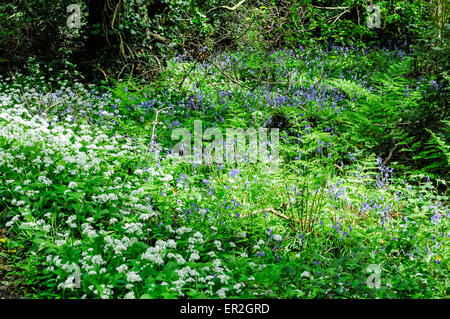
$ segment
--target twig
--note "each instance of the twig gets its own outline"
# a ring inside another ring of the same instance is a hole
[[[398,125],[407,125],[416,124],[420,122],[418,119],[417,121],[413,122],[411,122],[395,123],[390,125],[388,124],[382,124],[376,125],[378,124],[372,124],[373,126],[382,127],[390,127],[394,126],[394,127]]]
[[[233,11],[235,10],[243,4],[246,0],[241,0],[241,1],[232,7],[225,6],[221,6],[213,8],[207,11],[207,15],[208,14],[213,11],[220,9],[225,9]]]
[[[396,149],[398,146],[399,145],[395,145],[391,150],[387,158],[383,161],[382,166],[385,166],[389,160],[390,160],[393,155],[393,153]]]
[[[153,125],[152,132],[151,141],[154,141],[155,135],[155,129],[158,122],[158,117],[160,112],[162,112],[162,111],[167,109],[172,108],[172,106],[168,106],[168,107],[163,108],[159,110],[156,110],[156,114],[154,122],[152,123]]]
[[[7,20],[11,19],[12,18],[18,14],[20,12],[16,12],[16,13],[8,17]]]
[[[69,100],[69,97],[62,99],[59,101],[49,106],[45,109],[44,113],[47,114],[49,110],[50,110],[55,106],[61,103],[63,103]]]
[[[356,6],[358,21],[358,26],[362,25],[360,23],[360,17],[359,10],[358,6]]]
[[[240,82],[234,79],[225,73],[220,67],[210,60],[207,61],[210,63],[218,69],[220,73],[221,73],[228,79],[238,85],[244,87],[249,90],[252,91],[255,89],[253,88],[251,88]]]
[[[337,10],[348,9],[349,7],[350,6],[344,7],[326,7],[312,6],[315,8],[322,9],[333,10]]]
[[[261,209],[253,212],[247,215],[241,217],[244,218],[245,218],[253,216],[258,214],[262,212],[270,212],[275,215],[286,220],[291,220],[293,219],[277,211],[272,208],[267,208],[265,209]]]
[[[119,36],[120,40],[119,47],[121,53],[124,58],[126,59],[125,51],[124,49],[123,42],[124,44],[123,39],[121,34],[114,26],[115,20],[117,16],[118,10],[121,3],[121,0],[119,0],[116,6],[114,11],[113,16],[111,23],[111,26],[112,30],[116,31]]]
[[[148,29],[146,30],[147,34],[154,39],[162,43],[166,44],[166,45],[170,43],[170,40],[157,34],[152,32]]]
[[[196,66],[198,62],[198,60],[196,60],[193,65],[189,71],[189,72],[186,73],[182,80],[179,84],[178,86],[180,90],[184,82],[191,72],[193,71]]]
[[[350,12],[350,10],[348,9],[342,12],[338,15],[337,16],[331,24],[333,25],[340,17],[346,13]]]
[[[124,65],[119,73],[117,78],[119,79],[121,75],[127,66],[130,65],[131,65],[133,69],[134,67],[135,66],[130,63],[128,63]]]
[[[108,81],[109,78],[105,72],[98,66],[93,63],[90,63],[93,65],[99,70],[103,73],[104,76],[106,81]]]
[[[162,70],[161,64],[159,58],[156,56],[158,55],[152,54],[156,60],[160,71]]]

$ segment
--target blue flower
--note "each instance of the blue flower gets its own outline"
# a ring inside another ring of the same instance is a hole
[[[229,176],[233,178],[236,178],[240,172],[240,170],[238,169],[233,169],[229,172]]]

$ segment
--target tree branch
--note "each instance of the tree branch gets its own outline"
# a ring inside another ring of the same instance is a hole
[[[346,13],[350,12],[350,9],[348,9],[342,12],[338,15],[336,17],[332,23],[331,22],[332,26],[337,20],[339,20],[340,17]]]
[[[151,141],[154,141],[155,137],[155,130],[156,126],[158,123],[158,119],[159,113],[167,109],[172,108],[172,106],[170,106],[157,110],[155,110],[156,114],[154,122],[152,123],[153,125],[152,132]]]
[[[147,29],[147,34],[154,39],[162,43],[167,45],[168,44],[170,43],[170,40],[159,35],[155,33],[154,33]]]
[[[383,161],[382,166],[386,166],[386,165],[391,158],[392,158],[393,154],[393,152],[397,149],[398,145],[395,145],[391,150],[387,158]]]
[[[232,7],[225,6],[221,6],[213,8],[207,11],[207,15],[208,14],[213,11],[220,9],[225,9],[233,11],[235,10],[243,4],[246,0],[241,0],[241,1]]]

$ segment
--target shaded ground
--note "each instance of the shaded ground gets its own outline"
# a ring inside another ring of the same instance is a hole
[[[7,276],[14,268],[13,266],[8,264],[7,257],[8,252],[4,249],[5,232],[0,232],[0,299],[18,299],[22,298],[21,294],[17,290],[18,283],[17,282],[18,278],[14,276]]]
[[[11,271],[12,267],[11,265],[6,264],[5,258],[4,258],[0,256],[0,299],[15,299],[22,298],[20,294],[16,291],[16,283],[9,277],[6,275]]]

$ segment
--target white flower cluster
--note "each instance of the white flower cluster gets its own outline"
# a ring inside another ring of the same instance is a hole
[[[157,240],[154,247],[150,247],[142,254],[141,259],[146,260],[147,260],[158,265],[160,265],[164,264],[164,259],[167,248],[170,248],[175,249],[176,245],[175,241],[171,240],[167,241],[168,242],[161,240]],[[173,257],[173,254],[167,257]]]
[[[144,275],[149,268],[160,269],[170,261],[176,263],[175,280],[160,283],[165,288],[183,295],[183,289],[191,288],[200,283],[207,287],[206,293],[224,298],[234,290],[239,293],[245,285],[231,281],[231,272],[219,258],[223,252],[225,243],[217,240],[211,245],[205,245],[207,237],[189,227],[162,226],[173,239],[158,239],[151,247],[148,243],[160,234],[150,233],[161,221],[159,213],[149,198],[145,185],[156,181],[166,193],[175,173],[168,168],[166,172],[159,164],[148,160],[148,146],[118,134],[110,134],[80,118],[87,110],[80,109],[76,122],[70,115],[50,117],[43,112],[24,107],[23,104],[34,105],[38,102],[44,107],[61,101],[61,96],[67,96],[67,92],[46,95],[30,90],[21,98],[0,94],[0,141],[6,141],[8,147],[0,148],[0,161],[3,182],[14,195],[3,199],[14,213],[11,219],[6,223],[7,227],[21,227],[25,230],[31,229],[44,237],[51,232],[50,243],[58,248],[48,255],[44,264],[47,272],[56,274],[59,289],[75,290],[77,282],[71,271],[71,264],[63,251],[72,250],[78,251],[75,262],[80,265],[80,275],[89,283],[84,286],[84,297],[111,298],[118,295],[108,281],[118,277],[128,291],[120,290],[126,300],[136,298],[136,288],[146,282]],[[42,194],[51,190],[60,196],[55,200],[56,209],[37,209]],[[134,167],[129,173],[123,174],[123,163],[131,157],[150,167]],[[76,97],[70,99],[73,105],[84,106],[90,104]],[[104,118],[115,114],[102,110]],[[218,232],[217,226],[211,226],[211,230]],[[55,220],[59,223],[58,228],[54,226]],[[247,233],[241,233],[240,237],[246,237]],[[200,214],[206,214],[206,210],[202,209]],[[179,207],[185,204],[181,200]],[[43,247],[49,243],[42,242]],[[211,250],[205,252],[206,246]],[[230,242],[232,248],[236,245]]]

